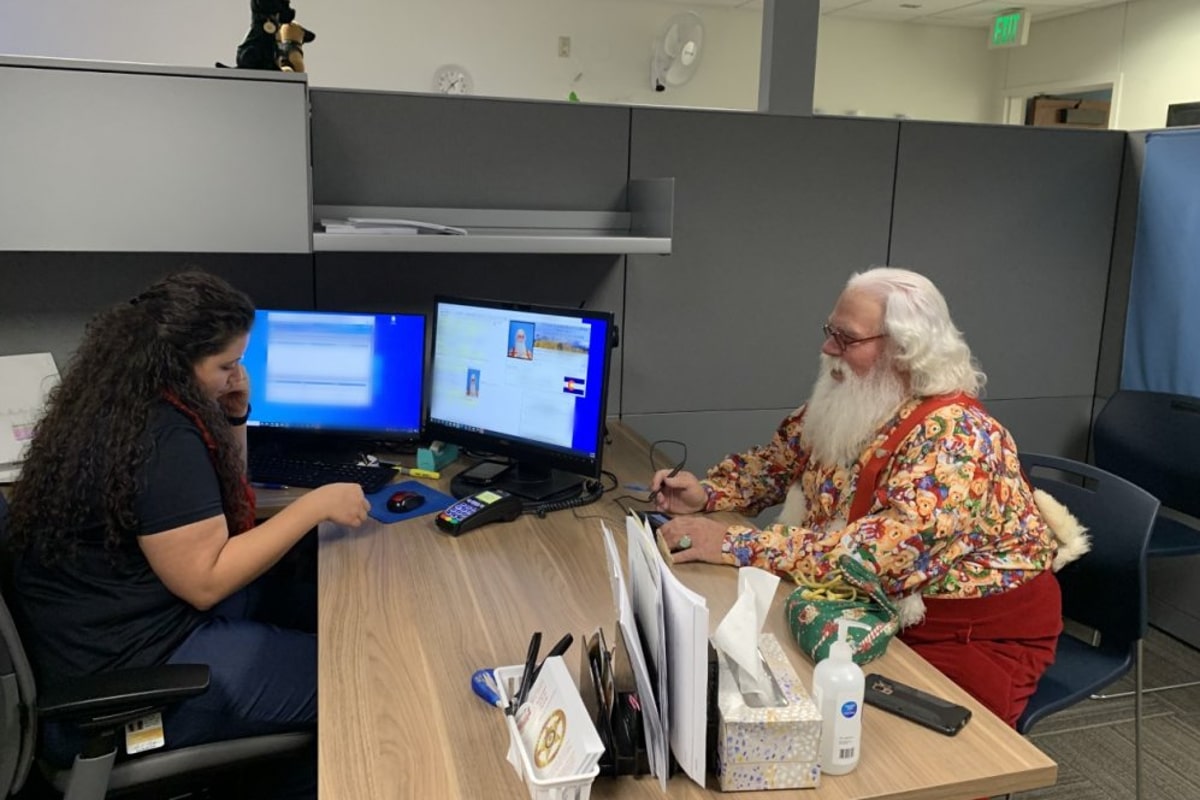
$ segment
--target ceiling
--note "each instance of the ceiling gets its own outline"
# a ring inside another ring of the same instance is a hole
[[[1122,4],[1127,0],[1035,0],[1027,3],[1000,0],[820,0],[821,14],[836,17],[870,19],[882,21],[989,28],[995,14],[1017,7],[1026,9],[1034,22],[1108,6]],[[674,3],[698,8],[706,7],[739,8],[761,12],[764,0],[668,0]]]

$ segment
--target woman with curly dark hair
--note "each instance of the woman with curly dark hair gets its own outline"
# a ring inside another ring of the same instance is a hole
[[[41,681],[56,683],[112,669],[173,663],[208,663],[212,671],[209,691],[173,707],[163,717],[169,747],[312,726],[316,717],[316,644],[314,635],[249,619],[252,584],[322,520],[358,526],[370,508],[357,484],[334,484],[309,492],[271,518],[255,525],[254,497],[244,474],[249,381],[240,363],[255,315],[250,298],[215,276],[194,271],[171,275],[92,321],[39,422],[11,500],[9,527],[15,552],[14,579],[34,664]]]

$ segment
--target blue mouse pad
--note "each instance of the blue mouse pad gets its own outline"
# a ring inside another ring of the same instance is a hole
[[[366,496],[371,506],[369,516],[381,522],[388,524],[428,514],[440,512],[456,502],[455,498],[440,492],[416,480],[410,480],[388,485],[381,490]],[[390,512],[387,508],[388,499],[398,491],[410,491],[424,496],[427,500],[423,505],[411,511],[399,513]]]

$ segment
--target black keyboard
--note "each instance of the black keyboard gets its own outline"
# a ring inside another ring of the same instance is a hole
[[[392,468],[333,462],[321,462],[267,455],[252,456],[248,459],[248,472],[252,482],[263,484],[292,487],[314,488],[331,483],[347,482],[360,484],[366,494],[377,491],[392,481],[396,473]]]

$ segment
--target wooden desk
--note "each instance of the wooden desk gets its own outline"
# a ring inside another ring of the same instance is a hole
[[[608,520],[624,555],[624,523],[621,509],[607,497],[591,506],[484,527],[456,539],[437,532],[431,515],[388,527],[372,522],[357,530],[324,525],[320,533],[319,660],[319,771],[321,800],[376,798],[525,798],[528,791],[504,759],[509,740],[499,711],[484,704],[470,691],[470,675],[478,668],[522,663],[530,632],[540,629],[549,643],[569,631],[577,636],[566,662],[576,670],[581,636],[603,624],[611,642],[616,613],[605,573],[599,516]],[[861,765],[847,776],[824,776],[820,788],[802,794],[814,800],[861,798],[972,798],[1051,785],[1057,780],[1055,763],[897,640],[870,669],[972,708],[973,720],[956,738],[948,738],[872,708],[865,710]],[[711,626],[718,623],[735,598],[736,570],[712,565],[680,565],[676,574],[709,599]],[[616,423],[605,465],[625,480],[647,481],[646,444]],[[661,797],[657,780],[648,777],[595,780],[592,798]],[[806,685],[813,669],[791,641],[781,609],[786,593],[782,583],[766,628],[780,639]],[[680,774],[669,781],[669,798],[700,798],[714,795]],[[730,797],[765,797],[760,793],[739,793]]]

